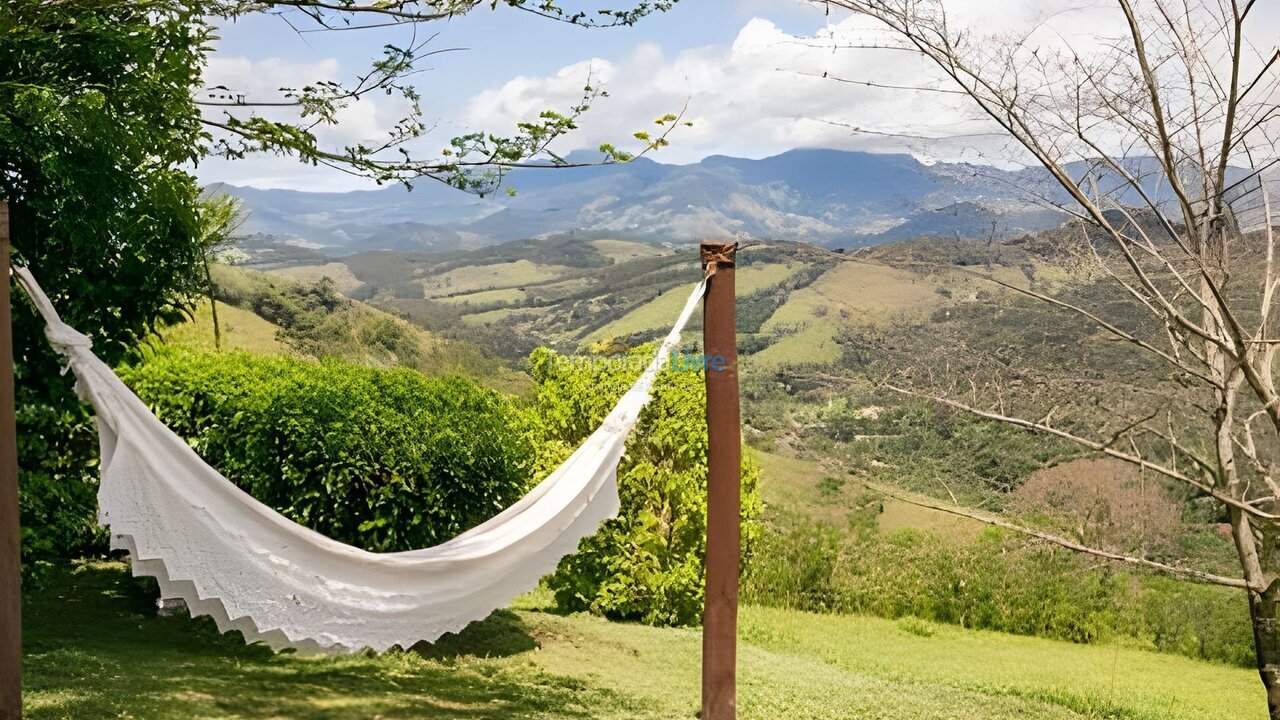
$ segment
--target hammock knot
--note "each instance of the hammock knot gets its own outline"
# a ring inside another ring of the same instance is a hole
[[[70,350],[74,348],[90,349],[93,341],[87,336],[64,324],[56,324],[49,323],[46,328],[46,336],[52,346],[62,355],[68,355]]]

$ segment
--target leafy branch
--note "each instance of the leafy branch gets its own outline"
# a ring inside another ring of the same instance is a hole
[[[251,98],[223,85],[207,88],[196,102],[205,108],[223,108],[220,115],[207,112],[200,120],[214,132],[208,150],[212,155],[236,160],[260,152],[295,157],[303,163],[328,167],[381,184],[389,182],[412,183],[423,177],[483,196],[499,189],[507,172],[515,168],[559,168],[627,162],[668,145],[668,135],[676,126],[692,124],[684,119],[685,110],[657,118],[658,133],[639,131],[632,136],[643,144],[638,150],[624,150],[612,143],[601,144],[599,161],[570,163],[550,148],[556,140],[578,128],[579,118],[608,93],[588,80],[578,101],[566,110],[547,109],[534,119],[519,122],[511,135],[475,131],[453,138],[444,149],[424,157],[411,150],[410,145],[434,129],[423,120],[422,97],[408,79],[422,72],[421,61],[431,56],[460,51],[462,47],[431,48],[438,34],[417,40],[417,25],[467,13],[481,6],[476,0],[394,0],[365,4],[351,0],[225,0],[216,5],[216,14],[229,18],[260,12],[278,15],[293,26],[290,16],[306,17],[322,31],[407,25],[414,28],[414,38],[406,45],[385,44],[382,56],[351,85],[329,80],[316,81],[300,88],[282,87],[278,99]],[[340,111],[376,93],[402,100],[408,108],[382,139],[326,148],[318,134],[324,128],[340,125]],[[643,0],[626,9],[571,12],[552,1],[492,0],[490,8],[501,4],[554,20],[585,27],[631,25],[647,15],[670,9],[676,0]],[[256,112],[260,108],[283,108],[296,113],[291,119],[271,119]],[[358,18],[376,16],[380,22],[360,25]]]

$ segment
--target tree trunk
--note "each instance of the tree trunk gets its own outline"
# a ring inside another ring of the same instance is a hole
[[[1280,561],[1277,543],[1280,539],[1272,526],[1255,528],[1246,520],[1242,521],[1239,511],[1232,511],[1234,537],[1241,555],[1246,576],[1253,575],[1250,580],[1254,587],[1248,590],[1251,617],[1254,634],[1256,662],[1266,693],[1271,720],[1280,720]]]
[[[211,313],[213,329],[215,351],[220,351],[220,326],[216,307],[217,301],[216,292],[212,277],[207,253],[202,253],[203,265],[207,283],[207,292],[211,305]]]
[[[1273,583],[1266,591],[1261,592],[1249,590],[1250,608],[1254,632],[1256,657],[1258,669],[1267,694],[1270,720],[1280,720],[1280,590],[1277,583]]]

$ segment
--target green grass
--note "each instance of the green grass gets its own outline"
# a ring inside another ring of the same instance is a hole
[[[615,262],[624,262],[631,259],[641,257],[652,257],[671,253],[672,251],[662,247],[640,242],[611,239],[597,239],[589,242],[601,255],[609,258]]]
[[[436,275],[430,275],[422,279],[426,297],[430,298],[495,289],[502,289],[550,281],[561,277],[570,269],[562,266],[546,265],[522,259],[512,262],[462,267]]]
[[[583,345],[614,337],[621,337],[658,329],[665,331],[676,318],[688,298],[688,289],[683,285],[662,293],[659,297],[632,310],[616,320],[588,334],[582,341]],[[801,268],[803,264],[770,263],[748,266],[738,270],[735,279],[736,295],[742,296],[781,282]]]
[[[451,304],[457,304],[470,303],[474,305],[485,305],[499,302],[513,304],[520,303],[526,299],[526,291],[519,288],[503,288],[501,289],[490,290],[439,298],[439,301]]]
[[[847,523],[856,506],[857,498],[865,488],[856,478],[849,477],[837,469],[825,469],[816,462],[763,451],[754,450],[761,467],[761,494],[766,505],[786,511],[797,512],[808,518],[825,521],[839,527]],[[986,525],[981,522],[885,497],[880,500],[881,510],[877,516],[877,524],[882,531],[889,532],[906,529],[928,531],[956,542],[972,542]],[[845,480],[836,492],[822,490],[823,479]]]
[[[792,293],[787,300],[761,327],[762,333],[779,335],[779,339],[764,350],[750,357],[750,366],[767,369],[800,363],[831,363],[840,359],[841,349],[835,341],[842,328],[862,326],[897,326],[926,319],[934,310],[953,303],[977,301],[978,291],[1001,292],[997,286],[953,270],[924,273],[877,263],[843,261],[807,287]],[[1026,286],[1026,279],[1018,269],[997,266],[989,270],[994,276],[1007,283]]]
[[[236,636],[219,636],[208,621],[155,617],[149,597],[119,563],[87,563],[70,572],[55,568],[28,597],[24,612],[27,718],[104,718],[227,720],[234,718],[286,718],[304,720],[431,718],[598,718],[607,720],[693,718],[698,698],[700,635],[696,629],[662,629],[542,612],[545,595],[537,593],[454,636],[410,652],[307,658],[242,645]],[[933,625],[922,633],[916,623],[743,607],[741,619],[739,706],[742,720],[797,718],[820,720],[1080,720],[1195,720],[1264,718],[1266,710],[1255,673],[1116,646],[1082,646]]]
[[[335,261],[322,265],[298,266],[274,269],[270,272],[301,282],[310,283],[318,282],[324,278],[328,278],[333,281],[338,292],[345,294],[360,286],[362,282],[355,277],[344,263]]]
[[[278,327],[249,311],[231,306],[219,301],[217,305],[222,347],[226,349],[234,349],[266,354],[277,354],[288,351],[277,339]],[[208,301],[202,301],[197,305],[190,321],[164,329],[161,333],[164,344],[190,347],[205,350],[214,350],[212,315]]]
[[[501,308],[499,309],[463,316],[462,320],[465,324],[470,325],[482,326],[486,324],[497,323],[501,323],[514,313],[519,312],[518,308]]]

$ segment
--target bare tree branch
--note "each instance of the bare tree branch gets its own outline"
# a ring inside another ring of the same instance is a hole
[[[1206,583],[1236,588],[1247,589],[1251,587],[1244,579],[1218,575],[1191,568],[1163,563],[1145,558],[1131,556],[1086,546],[1063,537],[1017,524],[995,515],[978,511],[955,504],[948,504],[877,483],[861,478],[861,483],[870,489],[902,502],[921,507],[968,518],[1055,544],[1074,551],[1114,561],[1135,565],[1173,576],[1186,578]]]

